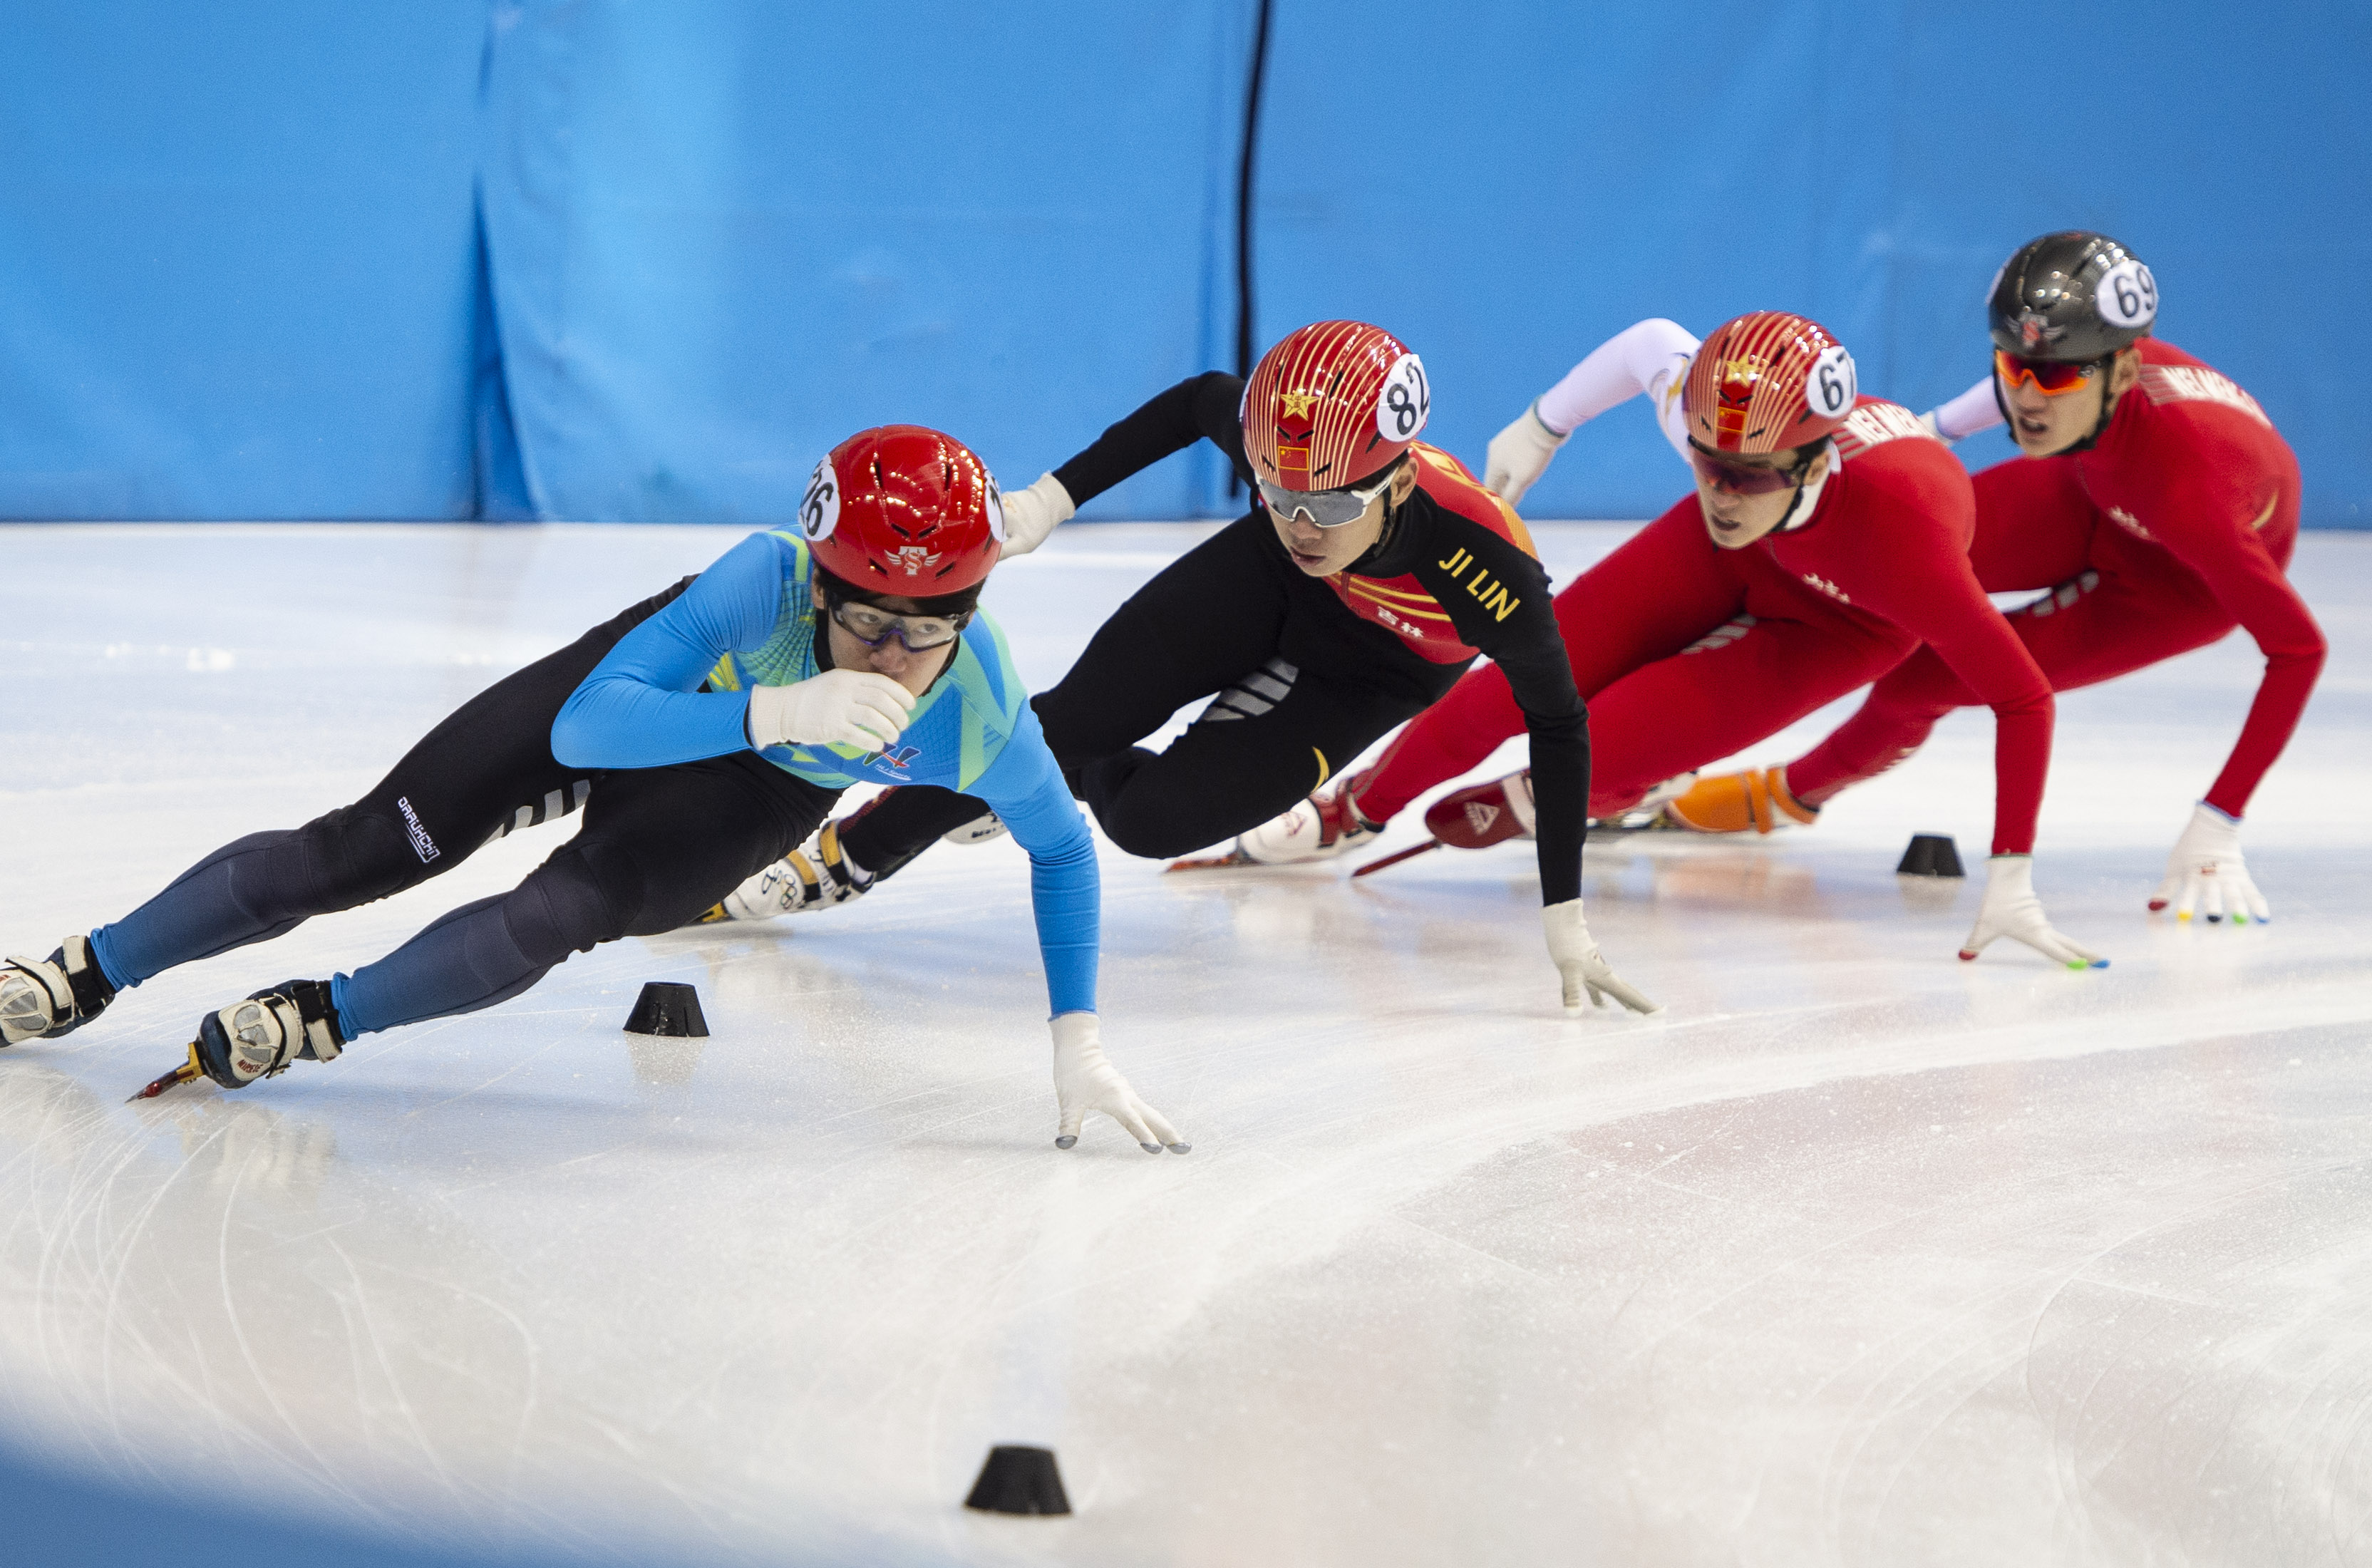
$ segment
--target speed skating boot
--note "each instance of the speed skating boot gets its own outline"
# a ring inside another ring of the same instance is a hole
[[[16,956],[0,964],[0,1046],[61,1037],[99,1014],[117,994],[92,956],[87,936],[69,936],[45,961]]]
[[[839,835],[844,819],[827,823],[818,835],[811,852],[795,851],[751,877],[726,899],[701,916],[696,923],[764,921],[779,916],[834,908],[864,895],[878,878],[856,874],[842,850]]]
[[[1352,874],[1362,878],[1441,847],[1480,849],[1510,840],[1534,837],[1536,812],[1529,769],[1484,783],[1467,786],[1439,797],[1427,808],[1423,820],[1431,837],[1420,843],[1368,862]]]
[[[1371,843],[1383,830],[1383,825],[1369,821],[1351,804],[1364,774],[1346,780],[1333,793],[1308,797],[1283,814],[1239,835],[1236,851],[1242,863],[1270,865],[1297,864],[1331,858]]]
[[[297,1060],[334,1061],[345,1043],[335,1012],[328,981],[296,980],[268,988],[201,1018],[193,1051],[198,1067],[227,1090],[243,1087],[259,1078],[275,1074]]]
[[[1819,807],[1803,804],[1788,790],[1784,765],[1703,778],[1663,807],[1667,817],[1680,827],[1701,833],[1769,833],[1783,826],[1813,824],[1818,819]]]
[[[1534,837],[1536,813],[1529,770],[1451,792],[1436,801],[1425,812],[1424,823],[1438,842],[1453,848],[1479,849],[1514,839]]]

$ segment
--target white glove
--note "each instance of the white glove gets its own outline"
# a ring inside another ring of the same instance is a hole
[[[787,743],[854,746],[872,749],[892,745],[905,726],[917,699],[900,683],[877,672],[836,668],[785,686],[757,686],[750,691],[748,721],[750,742],[760,749]]]
[[[1542,919],[1550,954],[1562,974],[1564,1005],[1570,1010],[1579,1010],[1585,991],[1592,1006],[1603,1006],[1607,995],[1640,1014],[1655,1014],[1664,1010],[1614,973],[1590,935],[1585,923],[1583,900],[1576,899],[1542,908]]]
[[[1061,482],[1049,470],[1024,491],[1008,494],[1002,496],[1006,537],[999,559],[1006,559],[1033,552],[1056,526],[1073,517],[1076,505]]]
[[[1551,431],[1537,414],[1537,401],[1490,441],[1486,452],[1486,486],[1500,494],[1511,506],[1519,505],[1525,494],[1539,480],[1557,450],[1570,436]]]
[[[1993,855],[1988,863],[1988,884],[1975,925],[1959,954],[1963,960],[1972,960],[1995,939],[2006,936],[2021,942],[2070,969],[2108,968],[2108,960],[2065,938],[2051,926],[2032,889],[2032,858],[2025,854]]]
[[[2174,905],[2178,920],[2189,921],[2196,912],[2214,923],[2228,912],[2236,924],[2270,921],[2270,907],[2247,871],[2238,842],[2238,821],[2202,800],[2170,854],[2166,877],[2148,903],[2153,912]]]
[[[1927,433],[1948,445],[1953,444],[1954,438],[1945,435],[1940,427],[1938,411],[1932,410],[1917,415],[1918,421]]]
[[[1106,1059],[1100,1047],[1099,1017],[1093,1013],[1073,1012],[1052,1017],[1053,1074],[1058,1098],[1059,1121],[1056,1147],[1068,1150],[1076,1144],[1085,1115],[1099,1110],[1119,1122],[1147,1153],[1158,1154],[1165,1145],[1174,1154],[1185,1155],[1191,1148],[1157,1111],[1145,1103]]]

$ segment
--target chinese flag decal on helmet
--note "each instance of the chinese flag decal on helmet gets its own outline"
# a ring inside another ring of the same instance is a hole
[[[1420,436],[1429,413],[1429,384],[1420,359],[1393,335],[1368,323],[1339,320],[1313,323],[1289,334],[1263,354],[1247,384],[1240,412],[1247,454],[1258,476],[1290,490],[1325,490],[1355,484],[1389,466]]]
[[[1006,534],[1002,501],[993,478],[975,454],[950,436],[918,425],[889,425],[863,431],[843,442],[814,470],[801,502],[798,523],[819,563],[838,577],[865,590],[924,598],[960,591],[983,580],[998,558]]]
[[[1819,323],[1790,312],[1752,312],[1724,323],[1704,341],[1692,365],[1683,392],[1683,408],[1689,436],[1709,450],[1765,454],[1820,440],[1839,427],[1856,404],[1857,382],[1852,355]]]

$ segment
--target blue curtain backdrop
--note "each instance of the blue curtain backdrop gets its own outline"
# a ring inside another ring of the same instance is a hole
[[[1257,0],[808,8],[759,0],[359,0],[192,8],[154,0],[18,0],[0,37],[0,516],[24,517],[568,517],[763,523],[790,517],[804,472],[838,436],[891,418],[943,424],[1022,484],[1160,386],[1234,356],[1237,162]],[[1855,349],[1866,387],[1924,408],[1983,373],[1980,292],[2011,247],[2051,226],[2103,227],[2151,260],[2167,299],[2159,330],[2248,385],[2300,451],[2310,524],[2372,526],[2372,425],[2353,412],[2354,367],[2372,354],[2372,145],[2359,86],[2372,67],[2372,12],[2355,5],[2217,8],[1734,3],[1670,10],[1476,1],[1453,12],[1399,0],[1275,0],[1253,221],[1260,341],[1328,314],[1378,319],[1425,354],[1436,388],[1435,437],[1478,466],[1487,436],[1604,334],[1651,313],[1703,330],[1735,310],[1778,304],[1820,315]],[[1682,477],[1640,411],[1622,411],[1582,433],[1527,505],[1535,516],[1643,516],[1669,502]],[[1221,468],[1205,453],[1166,464],[1099,502],[1091,517],[1175,517],[1228,510]],[[1997,434],[1963,445],[1972,465],[2007,454]]]

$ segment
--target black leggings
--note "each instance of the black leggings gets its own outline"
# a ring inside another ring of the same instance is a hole
[[[169,967],[281,935],[314,915],[366,904],[433,878],[508,831],[585,809],[584,826],[510,893],[455,909],[386,958],[339,983],[341,1020],[351,1035],[491,1005],[524,991],[567,955],[623,935],[656,934],[683,925],[799,842],[823,819],[839,794],[799,779],[747,752],[664,768],[607,772],[568,768],[551,755],[550,731],[561,706],[620,638],[683,591],[689,578],[488,688],[436,726],[366,795],[297,829],[249,835],[213,854],[130,915],[93,934],[102,970],[116,985],[135,984]]]
[[[1060,684],[1032,699],[1051,748],[1071,787],[1114,842],[1134,854],[1169,857],[1217,843],[1291,807],[1394,727],[1430,705],[1453,685],[1465,666],[1431,663],[1385,630],[1355,617],[1328,587],[1293,565],[1262,513],[1233,523],[1159,573],[1111,615]],[[879,875],[903,865],[938,835],[985,812],[983,802],[939,787],[901,786],[842,830],[842,844],[862,867]],[[1214,698],[1185,735],[1159,754],[1136,745],[1188,703]]]

